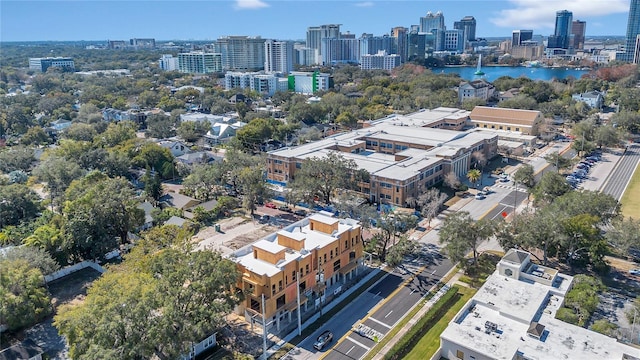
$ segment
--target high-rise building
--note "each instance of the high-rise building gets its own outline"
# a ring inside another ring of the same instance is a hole
[[[153,49],[156,47],[155,40],[154,38],[132,38],[134,39],[130,39],[130,46],[135,49]]]
[[[363,33],[359,40],[360,42],[360,55],[375,55],[380,51],[384,51],[388,54],[391,54],[393,49],[393,39],[388,35],[378,36],[374,36],[371,34]]]
[[[441,11],[439,11],[434,14],[429,11],[424,17],[420,17],[420,32],[430,32],[434,29],[440,30],[442,31],[446,30],[445,22],[444,21],[444,17]]]
[[[178,58],[170,54],[163,54],[160,60],[159,61],[159,66],[162,70],[169,71],[173,71],[178,70]]]
[[[236,36],[220,37],[215,44],[215,51],[222,55],[223,70],[233,70],[250,71],[263,70],[265,62],[265,40],[260,37]]]
[[[407,35],[407,61],[418,60],[424,60],[426,51],[426,39],[427,33],[412,31]]]
[[[320,57],[322,54],[321,50],[322,46],[322,39],[327,38],[340,38],[340,24],[327,24],[318,26],[308,27],[307,32],[306,47],[313,49],[318,50],[318,56]],[[320,64],[321,58],[317,58],[315,64]]]
[[[392,53],[400,55],[402,64],[406,62],[407,50],[407,39],[408,29],[405,27],[395,27],[391,29],[391,36],[393,40],[393,44]]]
[[[359,39],[351,38],[324,38],[322,41],[321,54],[322,60],[322,64],[327,65],[345,63],[358,63],[360,59]]]
[[[221,54],[217,53],[193,52],[188,53],[178,53],[178,71],[185,73],[191,73],[202,74],[213,73],[222,71],[222,58]]]
[[[474,41],[476,37],[475,32],[476,34],[476,19],[472,16],[465,16],[459,21],[454,22],[454,29],[463,31],[463,36],[465,43],[472,41]]]
[[[572,44],[571,39],[572,19],[573,15],[571,11],[565,10],[561,10],[556,13],[555,31],[553,35],[549,37],[548,42],[548,48],[552,48],[569,49]]]
[[[573,36],[573,48],[582,50],[584,47],[584,43],[586,32],[586,22],[584,21],[577,20],[572,22],[571,33]]]
[[[75,69],[74,62],[73,58],[65,57],[48,57],[44,58],[29,58],[29,69],[36,70],[41,72],[45,72],[51,67],[62,69],[64,71],[74,71]]]
[[[370,54],[366,54],[361,56],[360,68],[363,70],[370,70],[377,69],[390,70],[401,65],[400,60],[400,56],[396,54],[388,55],[385,50],[381,50],[376,54],[372,55]]]
[[[533,37],[533,30],[514,30],[512,33],[512,46],[520,46],[525,41],[531,40]]]
[[[626,38],[625,49],[624,53],[619,53],[616,59],[618,60],[630,62],[634,61],[634,52],[635,52],[637,36],[640,35],[640,0],[631,0],[628,20]]]
[[[287,41],[266,40],[264,44],[265,61],[264,68],[265,72],[278,72],[287,73],[293,70],[294,54],[293,42]]]
[[[446,30],[444,31],[437,31],[436,40],[436,51],[446,51],[451,52],[462,53],[464,50],[463,30]]]

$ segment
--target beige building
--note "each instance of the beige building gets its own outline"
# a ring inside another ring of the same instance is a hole
[[[290,321],[297,317],[297,303],[299,290],[301,307],[307,308],[324,302],[325,289],[355,277],[363,264],[363,248],[360,223],[356,220],[335,218],[330,214],[321,212],[313,215],[232,253],[229,258],[236,263],[242,276],[237,286],[245,293],[245,300],[237,307],[237,313],[245,316],[248,322],[255,317],[261,319],[264,312],[268,328],[274,326],[279,330],[281,321]]]
[[[540,111],[502,108],[480,106],[476,106],[471,112],[469,116],[470,120],[474,127],[485,129],[490,129],[512,131],[519,132],[526,135],[538,135],[539,126],[544,122],[544,116]]]
[[[471,164],[471,154],[475,151],[482,151],[488,160],[497,154],[498,136],[490,132],[470,131],[459,131],[469,126],[469,111],[451,108],[437,108],[432,110],[423,110],[407,115],[394,114],[381,119],[366,122],[363,129],[334,135],[315,142],[291,148],[285,148],[269,152],[267,156],[267,178],[269,182],[283,186],[295,178],[295,172],[302,167],[305,159],[326,157],[329,152],[338,152],[347,159],[353,160],[360,169],[365,169],[370,175],[369,182],[359,184],[359,191],[372,202],[397,206],[405,206],[407,197],[417,197],[430,187],[442,181],[445,175],[452,172],[461,178],[466,176]]]

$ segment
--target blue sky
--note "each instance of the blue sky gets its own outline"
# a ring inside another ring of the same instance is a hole
[[[453,28],[453,22],[467,15],[475,16],[477,23],[477,37],[510,36],[513,29],[533,29],[535,34],[547,36],[553,32],[556,11],[566,9],[573,12],[575,19],[587,21],[587,35],[625,35],[630,0],[452,0],[430,1],[377,0],[353,1],[306,0],[276,1],[266,0],[134,1],[113,0],[101,1],[86,0],[66,1],[53,0],[39,1],[12,1],[0,0],[0,41],[114,40],[151,37],[160,40],[214,40],[221,36],[244,35],[278,39],[304,39],[307,27],[324,24],[341,24],[342,33],[349,31],[359,36],[365,32],[380,35],[387,33],[392,27],[419,24],[419,18],[428,12],[443,11],[447,28]]]

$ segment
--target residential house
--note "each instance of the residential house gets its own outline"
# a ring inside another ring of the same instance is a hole
[[[205,138],[209,143],[214,144],[218,144],[222,142],[227,141],[236,135],[238,127],[231,124],[216,122],[218,123],[213,124],[210,130],[205,134]]]
[[[583,93],[577,94],[572,94],[572,99],[576,101],[586,103],[590,108],[595,109],[601,109],[603,105],[604,100],[603,93],[594,90]]]
[[[0,351],[0,360],[42,360],[43,351],[34,341],[30,339],[26,339],[20,343],[18,343]]]
[[[482,79],[466,82],[462,82],[457,89],[458,93],[459,102],[461,103],[467,100],[472,99],[479,99],[487,101],[494,96],[496,90],[494,85]]]
[[[238,288],[244,292],[245,298],[235,311],[250,321],[256,317],[262,319],[263,313],[268,327],[275,327],[279,330],[281,321],[296,319],[298,299],[301,307],[318,306],[323,302],[327,287],[336,286],[357,275],[363,265],[363,248],[360,223],[352,219],[340,219],[323,212],[313,215],[232,253],[228,257],[236,263],[242,276],[238,282]]]
[[[476,293],[458,313],[440,336],[441,346],[433,358],[491,360],[496,359],[636,359],[640,358],[640,349],[620,342],[615,339],[583,327],[570,324],[556,318],[556,314],[562,307],[568,292],[573,284],[573,277],[559,272],[555,269],[540,265],[533,262],[530,254],[524,251],[512,249],[498,262],[496,270]]]
[[[159,200],[161,207],[173,207],[182,210],[188,209],[193,207],[199,204],[200,202],[199,200],[192,198],[188,196],[173,192],[168,192],[162,196]]]
[[[68,120],[64,119],[60,119],[50,122],[50,126],[56,133],[60,133],[63,132],[72,125],[72,122]]]
[[[174,157],[178,157],[188,153],[191,153],[191,149],[186,145],[183,142],[175,140],[162,140],[158,142],[158,146],[159,145],[170,150],[170,151]]]
[[[217,206],[218,202],[217,200],[209,200],[186,209],[183,213],[184,217],[188,219],[193,219],[194,215],[194,212],[196,208],[201,208],[205,211],[211,211]]]
[[[183,355],[181,360],[192,360],[196,358],[200,354],[211,348],[216,346],[217,342],[216,333],[213,333],[205,338],[201,341],[197,343],[192,345],[192,349],[188,355]]]
[[[164,225],[173,225],[182,228],[191,223],[190,221],[181,217],[175,216],[171,216],[171,218],[170,218],[164,222]]]
[[[192,166],[192,165],[203,164],[209,163],[215,161],[214,157],[211,153],[204,151],[193,152],[184,154],[176,157],[176,161],[185,165]]]
[[[491,107],[481,106],[476,106],[471,112],[469,116],[471,124],[475,127],[485,129],[493,129],[519,132],[528,135],[538,135],[539,131],[539,127],[544,121],[544,116],[540,111]]]
[[[521,90],[518,88],[513,88],[503,92],[500,92],[498,97],[500,102],[512,99],[516,97],[520,94]]]

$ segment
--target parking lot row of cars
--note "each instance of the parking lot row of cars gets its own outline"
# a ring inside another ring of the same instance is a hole
[[[589,173],[591,169],[595,164],[601,160],[601,152],[594,152],[589,154],[586,158],[576,165],[573,172],[566,176],[566,180],[573,188],[577,188],[584,181],[589,177]]]

